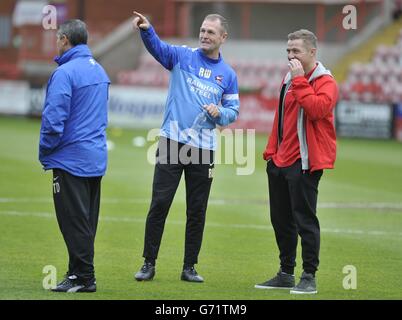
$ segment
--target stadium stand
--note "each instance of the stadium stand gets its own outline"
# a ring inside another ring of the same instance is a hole
[[[402,28],[399,32],[397,43],[393,46],[386,46],[382,44],[378,45],[372,58],[368,63],[364,63],[356,62],[351,65],[345,82],[343,82],[340,88],[342,99],[349,100],[356,100],[366,102],[373,102],[396,103],[402,100],[402,88],[400,84],[402,81]]]
[[[198,26],[205,13],[222,10],[231,22],[230,39],[223,49],[223,55],[237,72],[240,90],[244,93],[256,92],[267,98],[277,97],[280,83],[287,71],[286,58],[283,41],[288,33],[302,26],[315,32],[319,39],[321,61],[333,71],[341,89],[341,98],[366,102],[391,102],[402,101],[402,89],[398,85],[402,79],[402,22],[399,18],[400,2],[377,0],[359,1],[333,0],[304,0],[219,1],[219,6],[213,1],[183,0],[155,0],[140,5],[150,16],[160,37],[170,43],[196,46]],[[170,74],[144,51],[137,34],[133,36],[130,14],[132,7],[140,1],[119,0],[113,11],[110,2],[103,0],[79,2],[72,0],[56,1],[57,8],[66,15],[62,18],[80,17],[86,20],[90,31],[91,46],[95,56],[106,68],[113,84],[157,88],[167,88]],[[0,17],[9,17],[9,34],[2,29],[4,39],[10,38],[6,47],[0,47],[0,79],[26,79],[34,88],[45,86],[48,78],[55,66],[52,60],[55,53],[55,30],[43,31],[40,21],[34,25],[28,22],[17,26],[13,25],[16,5],[27,1],[2,0],[0,4]],[[356,6],[359,13],[357,30],[346,30],[342,27],[343,7],[351,3]],[[359,51],[348,60],[348,55],[354,48],[367,41],[371,41],[371,48],[367,51],[367,45],[360,46],[364,52]],[[335,66],[340,63],[343,69],[339,73]],[[295,10],[302,15],[293,18]],[[397,36],[400,41],[391,46]],[[394,4],[393,9],[388,4]]]
[[[16,80],[21,78],[21,71],[16,64],[4,62],[5,61],[0,61],[0,79],[3,79]]]

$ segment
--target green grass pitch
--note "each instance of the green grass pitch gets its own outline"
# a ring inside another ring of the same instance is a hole
[[[52,200],[51,174],[43,172],[37,158],[38,139],[40,124],[37,120],[0,118],[0,299],[134,299],[138,300],[179,299],[267,300],[284,299],[402,299],[402,278],[400,274],[402,267],[402,144],[394,141],[339,140],[336,169],[325,172],[320,184],[318,214],[322,228],[320,266],[317,276],[318,294],[312,297],[294,296],[283,290],[259,290],[254,288],[255,284],[264,281],[278,271],[278,252],[269,218],[267,187],[265,164],[261,157],[266,141],[265,135],[256,135],[256,171],[250,176],[236,176],[236,165],[217,165],[211,193],[203,244],[197,269],[206,281],[202,285],[180,281],[184,244],[185,210],[184,182],[180,185],[168,217],[157,264],[157,273],[153,282],[137,283],[132,276],[141,266],[145,219],[149,205],[154,167],[147,162],[147,147],[139,148],[132,145],[133,136],[146,135],[146,131],[120,130],[109,129],[107,137],[115,143],[115,149],[109,153],[109,168],[102,185],[102,202],[96,244],[95,262],[98,292],[94,294],[58,294],[44,290],[42,286],[44,265],[56,266],[58,281],[65,274],[67,263],[67,252],[55,218]],[[347,290],[343,286],[343,267],[353,264],[357,272],[357,289]],[[301,274],[300,243],[295,277]]]

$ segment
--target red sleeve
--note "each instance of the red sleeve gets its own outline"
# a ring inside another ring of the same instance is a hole
[[[336,82],[331,76],[325,75],[313,81],[313,86],[309,84],[306,78],[302,76],[295,77],[292,81],[293,89],[293,94],[296,100],[303,108],[308,118],[314,121],[325,118],[330,113],[331,113],[336,104],[338,96],[338,88]]]

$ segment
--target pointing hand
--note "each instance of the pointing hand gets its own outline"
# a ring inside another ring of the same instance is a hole
[[[133,23],[133,25],[134,29],[138,29],[147,30],[149,29],[151,25],[148,19],[143,15],[142,14],[135,11],[133,11],[133,12],[135,16],[132,23]]]

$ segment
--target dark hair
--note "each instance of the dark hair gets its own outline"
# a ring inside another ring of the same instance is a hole
[[[317,48],[317,37],[310,31],[305,29],[301,29],[299,30],[289,34],[288,36],[288,40],[293,40],[302,39],[304,43],[307,47],[313,48]]]
[[[57,34],[60,37],[64,35],[68,39],[70,43],[73,47],[82,44],[87,44],[88,36],[87,28],[85,23],[82,21],[78,19],[72,19],[74,20],[70,20],[66,21],[60,25]]]
[[[222,28],[223,32],[228,32],[228,23],[226,19],[222,16],[218,14],[209,14],[204,18],[204,22],[206,20],[219,20]]]

